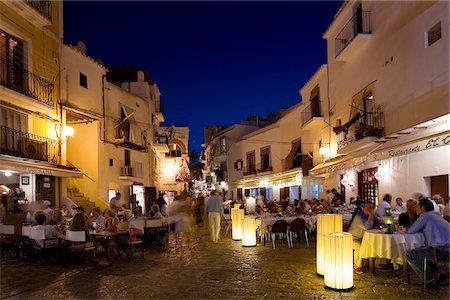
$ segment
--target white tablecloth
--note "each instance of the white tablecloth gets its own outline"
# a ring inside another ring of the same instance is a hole
[[[408,250],[420,247],[424,245],[425,241],[424,237],[422,233],[410,234],[395,233],[393,234],[386,234],[379,230],[369,230],[365,232],[361,245],[360,252],[360,258],[368,258],[377,257],[390,259],[399,264],[403,264],[403,254]]]

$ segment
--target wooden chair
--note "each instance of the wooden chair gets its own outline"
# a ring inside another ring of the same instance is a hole
[[[78,231],[66,230],[65,257],[65,264],[67,269],[70,262],[70,257],[75,257],[79,261],[81,269],[85,270],[86,266],[86,259],[91,253],[92,257],[92,261],[95,267],[96,263],[96,258],[97,254],[96,248],[94,244],[90,245],[86,245],[87,238],[86,231]]]
[[[118,241],[118,257],[120,257],[125,253],[127,257],[131,261],[133,254],[137,252],[143,259],[144,257],[144,247],[143,240],[145,228],[146,220],[130,220],[129,223],[130,227],[128,236],[124,239]]]
[[[294,233],[299,241],[300,241],[301,235],[304,234],[307,246],[309,246],[308,237],[308,229],[306,225],[306,221],[305,220],[301,218],[297,218],[292,221],[289,228],[289,236],[292,248],[293,246],[293,241],[292,237]]]
[[[288,236],[288,225],[286,221],[284,220],[277,220],[272,226],[268,225],[268,232],[271,238],[272,242],[273,248],[276,248],[276,237],[278,236],[282,238],[282,239],[286,239],[287,244],[290,249],[290,242]],[[264,246],[265,244],[265,238],[264,240]]]

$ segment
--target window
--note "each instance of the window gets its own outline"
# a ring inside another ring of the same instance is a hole
[[[8,127],[8,128],[19,131],[24,132],[28,132],[28,118],[26,114],[21,113],[8,109],[1,107],[0,108],[0,126]]]
[[[252,151],[247,153],[246,161],[247,163],[247,173],[252,173],[256,171],[255,160],[255,151]]]
[[[25,82],[24,71],[24,43],[17,38],[1,30],[0,31],[0,84],[21,92],[23,90]]]
[[[271,166],[270,155],[270,146],[263,148],[259,151],[261,151],[261,171],[270,171]]]
[[[181,157],[182,155],[181,147],[179,145],[175,144],[170,144],[169,147],[170,150],[167,154],[166,152],[166,157]]]
[[[113,159],[109,159],[109,166],[114,166],[114,160]]]
[[[311,116],[314,117],[321,117],[320,103],[319,96],[319,86],[316,86],[311,92],[310,104],[311,112]]]
[[[242,170],[243,164],[243,162],[241,158],[239,161],[238,159],[235,163],[235,166],[234,166],[236,170]]]
[[[430,46],[442,38],[441,26],[441,22],[440,22],[435,25],[429,30],[425,33],[425,46],[426,48]]]
[[[87,81],[87,76],[84,74],[80,72],[80,86],[85,87],[83,88],[88,88]]]
[[[227,150],[226,139],[227,138],[223,137],[220,140],[220,149],[221,153],[226,153]]]
[[[124,150],[124,166],[131,166],[130,154],[130,150]]]

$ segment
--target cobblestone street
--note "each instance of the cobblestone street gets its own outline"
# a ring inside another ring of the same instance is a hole
[[[168,251],[164,251],[154,246],[146,249],[144,260],[135,255],[131,262],[124,258],[112,260],[109,264],[106,260],[101,260],[99,266],[82,271],[76,266],[70,266],[67,271],[62,267],[49,266],[45,268],[36,263],[31,266],[24,264],[16,264],[7,258],[1,262],[1,299],[16,299],[42,298],[47,299],[279,299],[283,298],[294,299],[449,299],[448,286],[443,286],[438,290],[424,290],[415,274],[412,274],[412,285],[404,284],[404,278],[401,270],[379,274],[373,278],[368,271],[361,275],[355,274],[354,289],[349,292],[336,292],[324,288],[323,279],[315,275],[315,241],[312,237],[308,248],[304,242],[295,244],[295,248],[289,250],[285,244],[273,249],[270,245],[245,248],[228,237],[223,239],[217,244],[212,243],[207,235],[201,234],[200,240],[193,236],[189,239],[185,238],[176,246],[172,235]]]

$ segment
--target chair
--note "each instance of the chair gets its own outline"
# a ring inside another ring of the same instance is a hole
[[[268,225],[268,232],[270,235],[272,242],[273,248],[276,248],[276,237],[277,235],[283,237],[281,238],[285,238],[288,246],[290,249],[290,242],[288,236],[288,225],[286,221],[284,220],[277,220],[272,226]],[[265,245],[265,238],[264,240],[264,247]]]
[[[225,235],[228,235],[228,232],[232,233],[231,232],[232,228],[232,224],[231,215],[227,214],[228,215],[224,215],[224,219],[226,224],[225,231]]]
[[[31,245],[31,250],[29,263],[31,264],[33,256],[37,255],[38,258],[41,264],[45,267],[50,253],[56,254],[60,249],[60,242],[58,238],[46,238],[44,229],[37,227],[30,227],[30,238],[32,242]]]
[[[145,228],[146,220],[129,220],[129,233],[126,239],[119,240],[118,245],[118,257],[120,257],[125,253],[130,261],[134,253],[138,253],[144,259],[144,248],[143,239]]]
[[[161,247],[165,248],[167,244],[168,231],[168,227],[167,225],[163,225],[163,223],[161,219],[156,219],[152,220],[147,220],[146,222],[146,226],[145,230],[147,241],[148,239],[149,244],[151,244],[152,240],[156,240]]]
[[[21,231],[22,229],[21,235],[18,239],[17,246],[17,254],[19,259],[23,259],[24,260],[29,259],[32,251],[31,246],[31,242],[30,238],[31,232],[31,226],[26,225],[28,226],[22,226]]]
[[[449,246],[445,245],[433,246],[433,253],[432,258],[424,258],[424,266],[422,275],[423,277],[423,287],[426,288],[427,284],[426,276],[427,272],[427,268],[430,267],[435,266],[437,270],[442,269],[448,272],[449,268]],[[411,267],[407,261],[406,265],[407,283],[410,284],[410,273]]]
[[[307,246],[309,246],[308,237],[308,229],[306,225],[306,221],[304,219],[300,218],[295,218],[291,223],[289,229],[289,236],[292,248],[293,246],[293,241],[292,237],[294,233],[299,241],[300,241],[300,236],[302,233],[304,234]]]
[[[66,230],[66,244],[65,251],[66,265],[66,269],[69,265],[70,257],[72,256],[77,257],[80,263],[80,267],[85,271],[86,263],[86,258],[90,252],[93,256],[92,260],[95,267],[96,263],[96,247],[93,245],[86,245],[87,236],[86,235],[86,231],[78,231]]]
[[[6,255],[8,255],[11,259],[15,259],[17,255],[16,250],[16,244],[17,238],[15,234],[15,229],[14,225],[12,225],[0,224],[0,231],[1,237],[0,235],[1,245],[1,258],[2,258]]]

